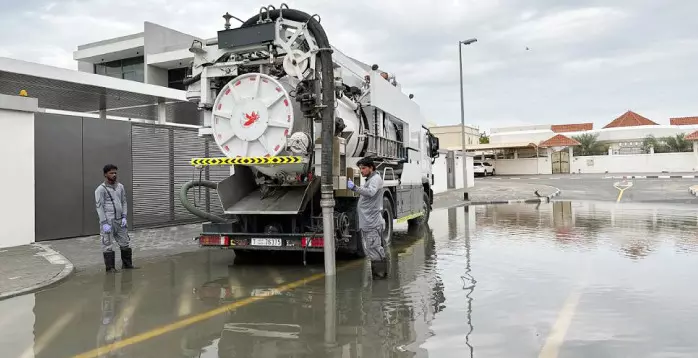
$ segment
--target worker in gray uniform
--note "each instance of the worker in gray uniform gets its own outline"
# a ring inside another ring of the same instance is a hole
[[[375,164],[371,158],[365,157],[358,161],[357,164],[361,172],[362,176],[366,178],[366,182],[364,186],[357,186],[350,180],[348,180],[348,188],[351,190],[360,194],[357,207],[357,211],[359,220],[359,228],[361,233],[364,251],[371,261],[372,274],[374,278],[385,278],[387,275],[387,266],[386,255],[382,243],[382,233],[386,227],[382,216],[383,204],[383,181],[379,174],[375,171]]]
[[[96,188],[95,193],[96,208],[99,219],[100,225],[101,247],[107,272],[118,272],[115,266],[115,253],[112,247],[113,241],[116,241],[120,249],[123,269],[131,269],[135,268],[132,262],[132,250],[129,245],[130,241],[128,233],[127,217],[128,209],[126,194],[124,186],[117,181],[117,172],[118,168],[115,165],[109,164],[103,167],[105,181]]]

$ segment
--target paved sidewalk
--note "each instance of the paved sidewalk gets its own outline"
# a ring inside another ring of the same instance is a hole
[[[31,292],[60,281],[75,271],[77,275],[102,271],[104,266],[98,236],[88,236],[47,242],[7,249],[0,249],[0,299]],[[150,262],[173,258],[200,250],[193,238],[200,233],[201,223],[171,227],[134,231],[130,232],[134,263],[138,266],[146,265]],[[546,201],[550,197],[559,193],[558,189],[550,186],[521,183],[489,182],[477,182],[475,187],[469,189],[469,202],[463,202],[463,190],[456,190],[435,194],[434,210],[461,205],[491,204],[531,201],[535,202]],[[120,254],[117,250],[117,267],[121,267]],[[542,198],[536,196],[534,191],[538,191]]]
[[[146,264],[151,261],[174,256],[180,254],[194,251],[199,249],[197,242],[192,239],[199,234],[201,229],[201,223],[168,227],[129,231],[133,253],[133,261],[136,266]],[[99,235],[51,241],[46,244],[61,253],[74,264],[76,272],[80,274],[87,271],[103,270],[104,263],[100,248]],[[121,267],[120,251],[116,250],[116,261],[117,269]]]
[[[42,244],[34,244],[0,249],[0,300],[32,292],[59,282],[68,277],[74,270],[73,264],[59,253]]]

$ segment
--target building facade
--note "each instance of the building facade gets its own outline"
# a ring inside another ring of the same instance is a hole
[[[439,140],[440,147],[448,150],[462,150],[462,136],[461,125],[446,125],[444,126],[431,126],[429,129]],[[471,125],[465,125],[465,135],[466,137],[465,142],[466,146],[479,144],[480,134],[479,128]]]
[[[698,137],[698,117],[671,118],[668,124],[660,124],[632,111],[627,111],[601,128],[595,130],[592,123],[523,126],[491,129],[490,144],[466,147],[471,151],[486,151],[492,159],[498,174],[535,174],[653,172],[692,172],[698,170],[698,145],[695,141]]]
[[[73,57],[78,63],[78,71],[102,75],[181,90],[186,90],[182,82],[187,74],[187,69],[193,60],[193,54],[188,50],[194,40],[204,41],[202,39],[150,22],[145,22],[142,32],[78,46],[77,50],[73,52]]]

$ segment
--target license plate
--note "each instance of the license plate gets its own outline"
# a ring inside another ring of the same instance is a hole
[[[253,238],[251,241],[251,245],[256,246],[281,246],[282,244],[282,240],[277,238]]]
[[[281,293],[282,292],[277,289],[254,289],[252,292],[252,296],[260,296],[267,297],[271,296],[280,295]]]

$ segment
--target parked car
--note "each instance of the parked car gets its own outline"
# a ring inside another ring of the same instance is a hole
[[[480,175],[485,176],[490,175],[494,176],[495,174],[495,170],[491,163],[478,161],[473,162],[474,174],[476,175]]]

